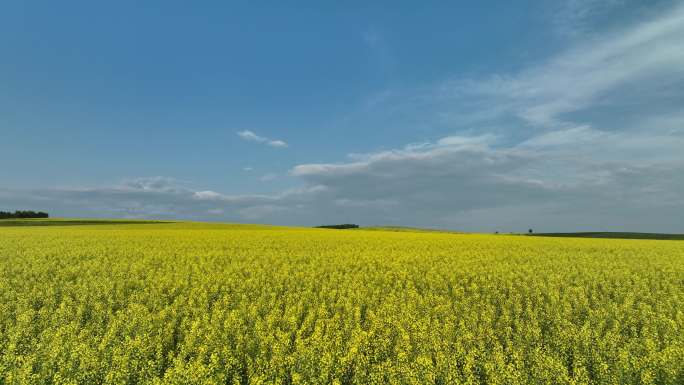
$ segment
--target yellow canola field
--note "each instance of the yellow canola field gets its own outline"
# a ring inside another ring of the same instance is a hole
[[[435,233],[311,229],[178,223],[168,224],[26,227],[0,227],[0,384],[448,384],[684,384],[684,241],[603,240]]]

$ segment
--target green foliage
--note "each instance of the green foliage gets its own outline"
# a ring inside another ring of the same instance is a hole
[[[20,211],[10,212],[0,211],[0,219],[15,219],[36,218],[48,218],[49,214],[45,212],[24,211],[18,210]]]
[[[684,384],[684,243],[403,232],[349,231],[178,223],[81,227],[0,227],[0,384],[52,383],[57,384],[364,384],[373,383],[420,384]]]
[[[354,224],[339,224],[337,225],[329,225],[317,226],[317,228],[336,229],[358,229],[359,227],[358,225]]]

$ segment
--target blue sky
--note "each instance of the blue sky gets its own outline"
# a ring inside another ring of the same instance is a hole
[[[0,6],[0,173],[0,209],[37,208],[60,216],[149,217],[308,225],[343,222],[426,226],[481,231],[521,231],[525,229],[683,231],[684,190],[684,4],[670,1],[577,1],[483,2],[471,5],[454,2],[347,2],[339,4],[258,2],[80,2],[9,1]]]

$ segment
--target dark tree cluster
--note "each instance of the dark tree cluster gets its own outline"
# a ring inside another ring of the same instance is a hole
[[[338,225],[329,225],[317,226],[317,228],[337,229],[352,229],[359,228],[359,225],[353,224],[340,224]]]
[[[39,218],[49,218],[49,214],[45,212],[35,211],[29,211],[31,210],[26,211],[18,210],[14,212],[10,212],[0,211],[0,219],[16,219]]]

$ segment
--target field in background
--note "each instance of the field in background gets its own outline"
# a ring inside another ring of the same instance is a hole
[[[324,383],[341,384],[392,383],[420,384],[497,383],[504,384],[557,383],[684,384],[684,246],[683,242],[532,237],[401,231],[333,230],[191,223],[123,224],[119,222],[90,226],[0,227],[0,383],[229,383]]]
[[[140,220],[115,220],[93,219],[63,219],[59,218],[51,219],[41,219],[4,219],[0,220],[0,227],[32,226],[70,226],[93,225],[114,225],[137,224],[154,224],[171,223],[173,222]]]
[[[684,240],[684,234],[673,234],[651,233],[623,232],[577,232],[573,233],[544,233],[534,234],[534,236],[563,237],[585,238],[628,239],[639,239],[662,240]]]

